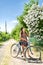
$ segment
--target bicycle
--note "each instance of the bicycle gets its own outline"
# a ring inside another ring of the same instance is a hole
[[[25,59],[28,59],[28,56],[27,51],[29,50],[31,58],[33,59],[37,59],[41,61],[41,51],[39,47],[37,46],[32,46],[28,45],[24,50],[24,53]],[[16,45],[16,43],[12,44],[10,51],[12,57],[15,58],[20,54],[18,53],[21,53],[22,52],[21,47],[19,43],[19,41]],[[28,43],[30,43],[29,41]]]

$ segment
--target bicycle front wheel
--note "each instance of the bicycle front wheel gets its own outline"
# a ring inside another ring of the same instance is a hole
[[[31,46],[27,48],[25,52],[25,57],[28,58],[29,58],[29,54],[31,58],[37,59],[41,59],[41,52],[39,47],[37,46]]]
[[[11,47],[10,52],[12,57],[15,58],[18,56],[19,52],[19,48],[17,44],[13,44]]]

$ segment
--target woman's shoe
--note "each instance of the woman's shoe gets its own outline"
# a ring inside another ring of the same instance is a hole
[[[30,55],[28,56],[31,58],[32,58]]]
[[[24,54],[22,54],[21,57],[24,57]]]

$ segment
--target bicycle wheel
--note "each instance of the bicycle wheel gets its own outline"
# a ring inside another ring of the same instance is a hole
[[[38,59],[41,60],[41,52],[39,47],[37,46],[29,46],[31,47],[27,47],[25,51],[25,58],[28,59],[29,57],[30,54],[30,57],[34,59]],[[29,52],[29,56],[28,54]]]
[[[12,57],[15,58],[18,56],[19,52],[19,48],[17,44],[13,44],[11,47],[10,52]]]

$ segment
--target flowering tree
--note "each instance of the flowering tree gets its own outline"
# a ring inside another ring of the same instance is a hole
[[[41,45],[43,44],[43,6],[41,6],[41,7],[35,4],[33,4],[31,8],[28,12],[28,14],[24,16],[24,20],[23,20],[27,25],[29,29],[30,32],[34,34],[34,38],[35,36],[39,42],[42,42]]]

